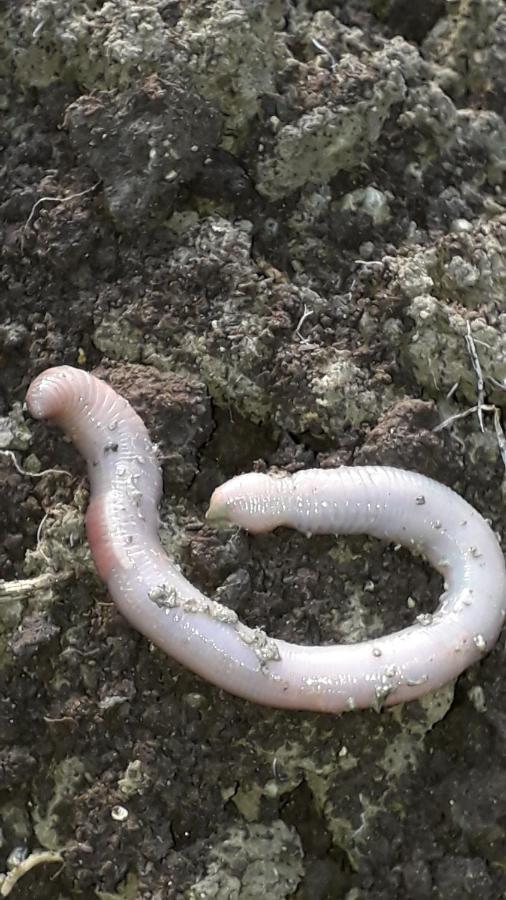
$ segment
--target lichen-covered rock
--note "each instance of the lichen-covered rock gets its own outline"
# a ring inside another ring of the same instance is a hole
[[[0,417],[0,450],[26,450],[30,444],[31,440],[31,436],[30,431],[23,417],[20,404],[16,404],[13,408],[9,416]]]
[[[80,576],[87,571],[94,571],[88,546],[85,540],[84,519],[84,510],[87,498],[83,489],[75,492],[73,507],[62,504],[54,505],[50,516],[42,523],[36,546],[27,553],[25,564],[26,574],[37,575],[48,570],[48,564],[53,572],[68,574],[73,572]]]
[[[94,330],[92,339],[95,347],[110,359],[132,363],[139,361],[142,355],[142,332],[127,321],[117,317],[115,314],[105,315]]]
[[[362,369],[350,351],[331,344],[323,348],[299,334],[298,324],[307,309],[317,320],[330,307],[325,299],[307,288],[263,277],[252,262],[250,255],[251,231],[245,223],[234,225],[214,217],[188,232],[179,248],[173,255],[173,265],[179,267],[181,260],[193,279],[199,280],[199,270],[207,271],[207,290],[211,283],[209,268],[213,266],[213,309],[202,309],[195,332],[185,340],[183,349],[188,359],[195,360],[215,402],[224,407],[232,402],[240,413],[256,422],[271,422],[278,427],[297,433],[311,432],[337,438],[342,429],[375,419],[381,409],[386,409],[397,395],[388,374],[379,372],[371,375]],[[160,320],[153,344],[159,354],[163,350],[160,341],[166,327],[173,334],[175,324]],[[141,301],[128,315],[146,320]],[[234,247],[233,260],[224,265],[230,246]],[[191,287],[186,278],[185,291]]]
[[[366,63],[361,63],[346,54],[332,73],[325,105],[316,103],[316,97],[309,108],[295,121],[284,124],[272,121],[270,132],[263,137],[263,149],[257,167],[256,186],[260,192],[271,199],[280,199],[308,182],[326,182],[343,170],[353,167],[365,159],[380,136],[382,128],[392,106],[401,102],[406,92],[406,84],[397,60],[391,58],[388,51],[379,51]],[[333,91],[332,78],[337,82]]]
[[[302,875],[302,855],[300,840],[295,832],[280,820],[268,825],[252,825],[231,829],[224,839],[214,845],[207,862],[207,875],[190,889],[186,896],[187,900],[251,900],[284,900],[294,895]]]
[[[502,0],[463,0],[452,9],[449,15],[440,18],[424,42],[424,50],[429,59],[442,67],[443,79],[454,95],[460,99],[470,94],[471,106],[476,101],[502,114],[506,101],[506,72],[505,67],[506,45],[506,12]]]
[[[220,118],[207,102],[182,83],[168,82],[153,75],[138,89],[127,90],[119,94],[102,92],[89,97],[82,97],[68,108],[66,118],[72,142],[102,181],[108,209],[118,228],[125,230],[149,226],[150,219],[169,218],[181,188],[195,177],[218,142],[220,133]]]
[[[280,66],[286,62],[288,55],[282,33],[285,5],[282,0],[266,3],[261,0],[218,0],[210,4],[186,4],[175,34],[183,41],[189,54],[189,68],[201,93],[217,105],[225,116],[224,146],[230,148],[244,135],[246,126],[260,113],[261,98],[276,91],[276,75]]]
[[[469,321],[451,307],[429,295],[420,295],[414,299],[408,308],[408,312],[415,322],[416,328],[409,342],[407,353],[413,367],[418,383],[423,384],[431,394],[445,395],[456,385],[471,404],[477,402],[477,374],[466,338],[470,334],[478,350],[478,356],[482,370],[485,374],[488,398],[499,405],[506,405],[506,316],[502,315],[502,326],[499,330],[491,326],[482,318],[475,318],[468,329]]]
[[[101,4],[96,9],[85,0],[75,0],[62,4],[57,0],[36,0],[11,11],[11,28],[15,31],[18,41],[15,54],[17,75],[23,84],[40,88],[61,79],[76,80],[85,88],[91,89],[97,86],[104,88],[124,87],[137,81],[142,74],[150,72],[169,51],[170,44],[157,0],[118,0]]]
[[[388,197],[383,193],[371,186],[355,190],[345,195],[341,202],[341,209],[353,212],[362,211],[369,216],[374,225],[380,225],[388,222],[391,218],[391,213],[388,202]]]

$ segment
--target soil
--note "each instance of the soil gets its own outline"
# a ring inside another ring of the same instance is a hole
[[[163,468],[162,537],[191,581],[273,636],[308,644],[356,640],[403,627],[436,604],[441,581],[423,562],[369,538],[306,537],[284,530],[258,537],[218,532],[203,524],[212,488],[242,470],[381,463],[417,470],[448,484],[474,504],[506,540],[504,445],[486,408],[483,431],[473,406],[506,408],[506,72],[506,17],[502,0],[409,3],[404,0],[218,0],[0,1],[0,497],[0,577],[25,591],[19,600],[0,599],[0,872],[20,874],[15,884],[0,882],[13,900],[339,900],[497,900],[506,895],[506,694],[504,637],[484,660],[438,694],[396,709],[335,717],[264,709],[216,690],[154,649],[120,618],[95,572],[82,529],[87,489],[84,463],[61,435],[29,419],[21,406],[31,378],[48,366],[66,363],[95,371],[129,399],[149,427]],[[17,871],[38,850],[58,853],[62,859]],[[26,583],[49,571],[55,580],[39,590]]]

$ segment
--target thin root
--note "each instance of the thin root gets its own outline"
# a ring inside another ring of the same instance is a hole
[[[66,196],[53,197],[49,196],[40,197],[33,206],[27,220],[23,226],[23,231],[26,231],[29,227],[34,217],[36,210],[44,203],[50,202],[55,203],[64,203],[84,196],[94,191],[100,185],[100,181],[92,186],[82,191]]]
[[[19,463],[14,453],[9,450],[0,450],[0,455],[10,460],[18,473],[24,476],[34,478],[40,478],[49,474],[64,475],[69,477],[73,477],[71,473],[66,470],[53,468],[47,469],[40,472],[30,472],[24,469]]]

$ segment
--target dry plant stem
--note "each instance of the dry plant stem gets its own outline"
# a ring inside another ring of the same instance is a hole
[[[484,383],[482,370],[475,344],[472,334],[469,321],[467,321],[466,345],[467,345],[472,365],[476,375],[477,387],[477,412],[480,429],[484,433],[483,410],[485,400]]]
[[[31,578],[7,582],[0,580],[0,604],[5,603],[10,603],[21,600],[25,600],[35,596],[41,592],[52,588],[56,585],[71,579],[71,573],[57,573],[47,572]]]
[[[53,851],[37,851],[32,853],[9,872],[0,883],[0,897],[7,897],[20,879],[28,872],[35,867],[42,864],[53,863],[63,863],[63,858],[61,853]]]

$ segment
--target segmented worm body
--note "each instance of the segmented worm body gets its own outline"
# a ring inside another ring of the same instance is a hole
[[[343,467],[331,470],[308,470],[286,477],[252,474],[235,477],[214,492],[207,515],[208,521],[232,523],[256,533],[285,525],[307,533],[364,533],[398,543],[424,555],[444,578],[445,590],[433,615],[420,615],[414,625],[380,638],[347,645],[301,646],[268,637],[262,630],[249,628],[239,621],[235,612],[206,597],[184,577],[178,566],[167,557],[159,541],[157,509],[162,487],[161,471],[145,426],[128,402],[102,381],[80,370],[65,366],[46,370],[32,383],[26,399],[31,415],[56,423],[64,430],[87,461],[92,495],[86,518],[87,534],[95,563],[119,609],[130,623],[165,652],[206,679],[232,693],[269,706],[337,712],[370,706],[375,708],[417,698],[451,680],[490,649],[499,635],[506,609],[506,572],[503,554],[490,527],[469,504],[448,488],[421,475],[388,467]]]

